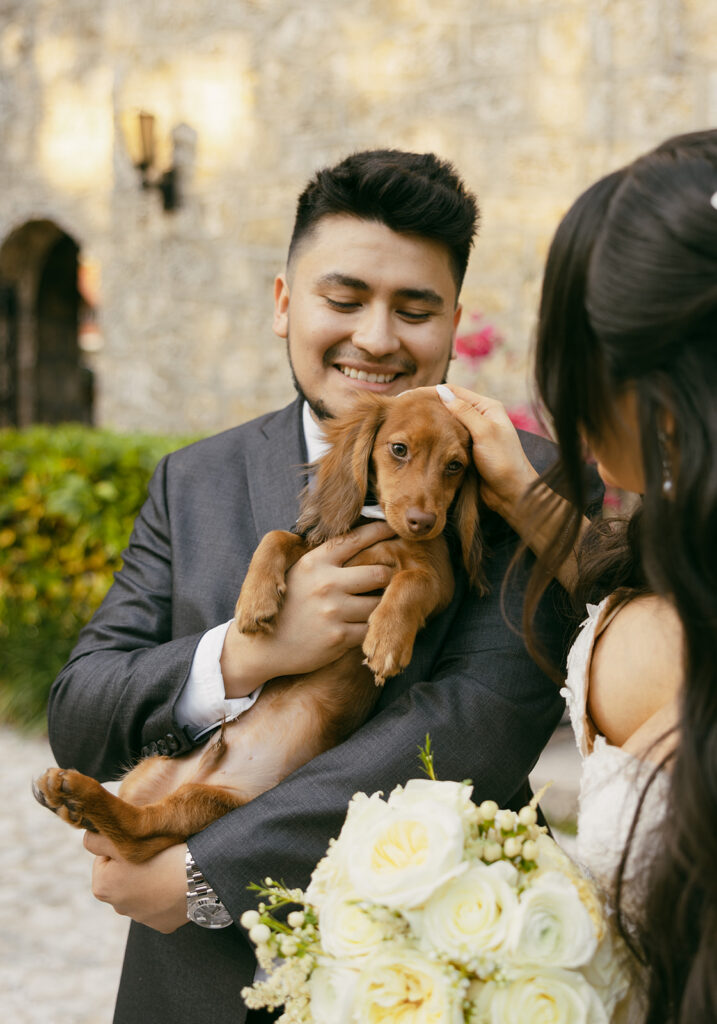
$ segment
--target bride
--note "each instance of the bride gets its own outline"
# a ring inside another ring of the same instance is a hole
[[[560,464],[537,481],[502,405],[463,389],[439,389],[448,406],[470,429],[485,502],[505,517],[539,557],[526,606],[526,627],[547,579],[556,575],[589,612],[568,658],[565,695],[583,762],[578,827],[578,857],[609,893],[634,952],[644,964],[645,989],[631,1013],[649,1024],[717,1021],[717,130],[677,137],[590,187],[566,214],[551,245],[543,283],[536,352],[536,383],[560,445]],[[585,507],[581,469],[584,443],[592,450],[604,483],[640,494],[630,518],[587,525],[576,510]]]

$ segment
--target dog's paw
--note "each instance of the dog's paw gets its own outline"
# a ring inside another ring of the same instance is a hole
[[[276,618],[282,605],[286,592],[286,581],[284,576],[278,574],[252,586],[245,585],[242,589],[235,610],[235,622],[239,632],[248,634],[261,633],[271,633],[274,629]]]
[[[387,679],[399,674],[410,662],[413,653],[414,637],[404,637],[399,638],[382,629],[378,623],[373,623],[369,619],[369,628],[363,646],[363,651],[366,656],[365,664],[372,670],[377,685],[383,685]]]
[[[86,813],[85,802],[88,785],[98,787],[98,783],[76,771],[50,768],[32,784],[33,795],[38,802],[52,811],[65,821],[77,828],[95,830]]]

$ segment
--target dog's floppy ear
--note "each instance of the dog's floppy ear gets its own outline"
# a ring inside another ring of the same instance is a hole
[[[463,561],[471,584],[483,595],[488,589],[482,567],[483,545],[479,519],[479,477],[472,463],[467,469],[465,477],[455,500],[453,516],[460,541]]]
[[[318,460],[314,479],[302,496],[302,508],[297,526],[311,544],[319,544],[327,539],[348,532],[358,518],[367,494],[371,455],[376,435],[385,416],[386,403],[377,396],[363,396],[350,411],[324,423],[324,433],[331,446],[328,452]]]

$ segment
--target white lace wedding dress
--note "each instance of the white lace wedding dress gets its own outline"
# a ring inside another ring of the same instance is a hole
[[[615,879],[637,807],[645,786],[655,767],[608,743],[604,736],[595,733],[587,714],[587,700],[590,663],[594,646],[600,634],[620,607],[620,602],[608,597],[599,604],[587,606],[588,616],[584,622],[568,656],[566,684],[563,690],[582,763],[578,811],[578,830],[575,856],[603,891],[609,903],[613,901]],[[621,898],[621,908],[627,919],[639,916],[644,896],[645,865],[659,840],[658,834],[664,815],[669,778],[660,770],[647,792],[623,875]],[[618,1021],[639,1021],[642,1015],[638,984],[629,1005],[622,1008]]]

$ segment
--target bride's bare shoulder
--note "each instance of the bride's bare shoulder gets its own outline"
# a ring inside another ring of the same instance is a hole
[[[653,595],[643,595],[632,599],[620,608],[597,640],[590,665],[588,702],[589,715],[597,730],[613,744],[622,747],[639,756],[646,750],[676,722],[678,697],[683,681],[683,636],[681,624],[675,609],[666,599]]]

